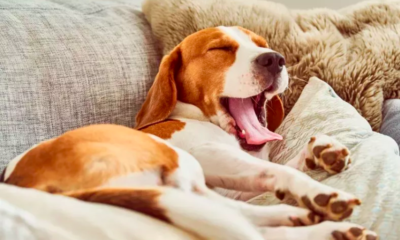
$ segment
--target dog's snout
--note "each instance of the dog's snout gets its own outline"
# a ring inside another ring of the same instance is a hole
[[[277,74],[281,72],[285,64],[285,60],[283,56],[281,54],[274,52],[267,52],[269,53],[264,53],[258,56],[255,61],[256,63],[257,64],[261,66],[266,68],[271,74]]]

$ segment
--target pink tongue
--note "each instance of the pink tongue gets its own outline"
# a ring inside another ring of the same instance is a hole
[[[258,145],[263,144],[269,141],[278,140],[282,140],[282,136],[270,131],[265,127],[261,125],[257,118],[251,98],[242,99],[236,98],[229,98],[229,110],[236,122],[240,129],[245,131],[245,137],[248,144]]]

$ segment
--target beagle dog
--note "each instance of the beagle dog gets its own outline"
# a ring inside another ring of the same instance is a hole
[[[163,58],[158,74],[136,119],[136,130],[116,125],[92,125],[70,131],[56,138],[40,143],[11,161],[3,173],[2,181],[16,186],[33,188],[90,202],[108,204],[140,212],[159,219],[196,234],[203,239],[256,240],[266,239],[297,240],[317,239],[322,240],[377,240],[375,233],[353,223],[337,222],[350,216],[355,206],[360,205],[360,200],[350,194],[319,183],[301,171],[320,167],[331,173],[338,173],[346,169],[350,163],[349,150],[342,144],[326,135],[313,136],[300,153],[285,166],[269,162],[266,142],[283,139],[280,135],[273,132],[283,120],[284,114],[282,103],[278,96],[289,85],[284,57],[269,48],[265,39],[243,28],[222,26],[203,30],[189,36]],[[251,205],[243,201],[265,191],[274,192],[279,199],[294,198],[301,207],[295,207],[283,204],[275,206],[261,206]]]

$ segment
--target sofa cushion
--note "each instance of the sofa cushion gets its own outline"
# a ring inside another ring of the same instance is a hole
[[[380,132],[391,137],[396,141],[400,149],[400,124],[399,126],[400,120],[400,100],[398,99],[391,99],[386,101],[385,100],[383,111],[383,123]]]
[[[44,1],[21,0],[17,1],[0,0],[0,18],[2,22],[0,26],[0,116],[0,169],[4,167],[8,161],[35,143],[58,135],[68,130],[88,124],[101,123],[111,123],[134,126],[134,117],[141,105],[156,73],[161,56],[158,51],[149,26],[140,10],[140,6],[133,1],[127,0],[111,1],[83,0],[64,1],[60,0]]]

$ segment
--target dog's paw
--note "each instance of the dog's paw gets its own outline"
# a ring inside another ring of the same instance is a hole
[[[361,201],[358,199],[348,194],[344,194],[339,192],[327,193],[318,193],[309,193],[303,196],[298,199],[299,204],[303,207],[307,208],[319,215],[323,216],[324,219],[339,221],[347,218],[352,214],[354,207],[361,205]]]
[[[306,157],[305,162],[306,166],[310,169],[314,169],[318,167],[321,167],[331,174],[338,173],[348,168],[349,164],[351,163],[350,156],[350,152],[347,147],[342,144],[333,138],[326,135],[319,135],[311,138],[306,149]]]
[[[288,215],[288,218],[291,224],[286,226],[303,226],[314,225],[321,222],[322,221],[322,217],[310,211],[306,214],[299,212],[297,213],[293,212]]]
[[[332,222],[328,221],[316,225],[297,228],[289,227],[274,228],[268,227],[261,227],[260,231],[266,239],[296,240],[300,239],[323,240],[378,240],[378,236],[375,232],[367,230],[363,227],[352,223],[342,222]]]
[[[286,195],[291,196],[298,202],[301,207],[307,208],[316,214],[323,217],[326,220],[342,220],[348,218],[352,213],[354,207],[361,204],[361,201],[351,194],[330,187],[314,180],[303,173],[293,169],[285,169],[285,172],[280,173],[281,177],[275,182],[275,193],[278,198],[282,200],[284,199]]]
[[[377,240],[378,238],[377,234],[374,232],[352,223],[342,222],[324,222],[320,224],[308,228],[312,231],[309,235],[311,237],[308,239],[335,240]]]

